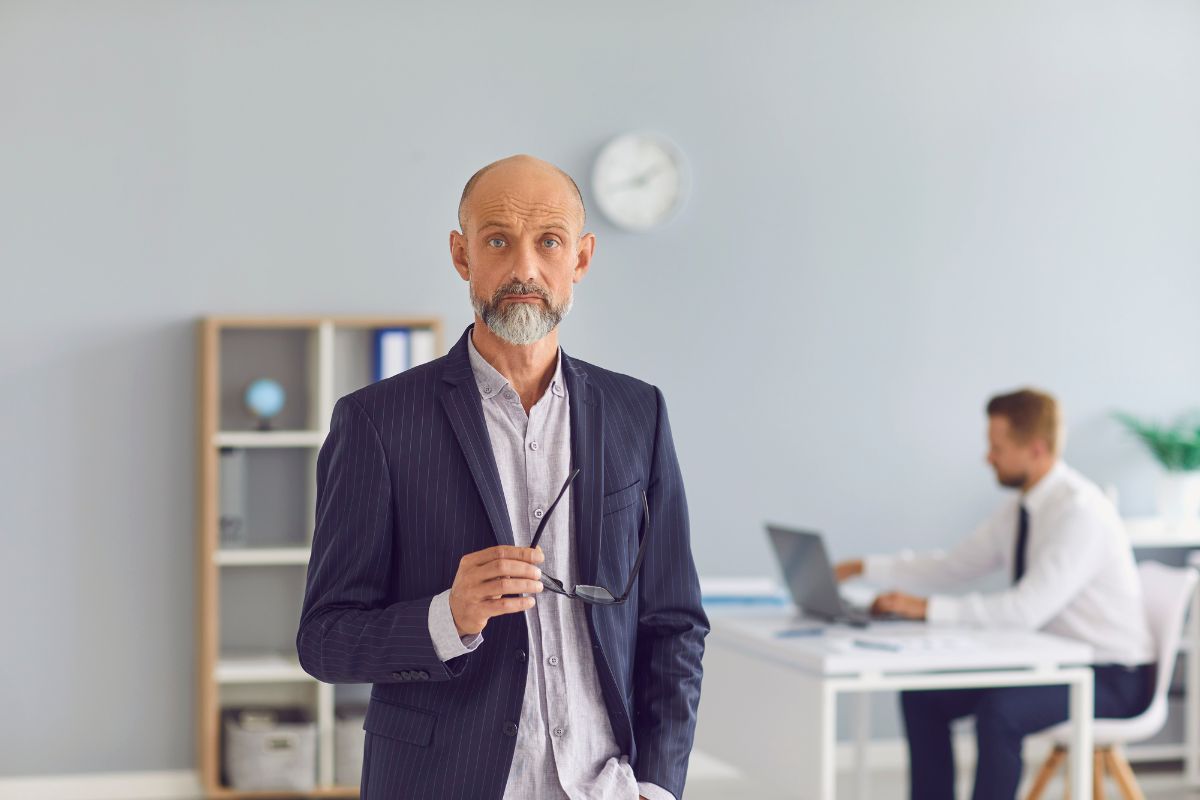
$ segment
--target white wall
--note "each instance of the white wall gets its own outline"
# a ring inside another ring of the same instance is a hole
[[[1069,459],[1121,492],[1129,512],[1150,511],[1153,466],[1106,416],[1117,407],[1165,417],[1196,403],[1200,333],[1200,8],[1194,2],[628,2],[613,0],[585,9],[562,3],[0,2],[0,419],[5,457],[0,462],[1,774],[181,768],[192,763],[193,318],[215,312],[378,312],[442,314],[453,338],[470,320],[465,288],[445,252],[460,186],[477,166],[517,151],[543,155],[587,182],[591,161],[606,138],[629,129],[659,129],[685,148],[695,174],[695,191],[683,216],[652,235],[622,234],[592,215],[600,245],[561,337],[568,353],[656,382],[666,393],[689,494],[697,560],[705,574],[756,574],[772,569],[760,525],[767,519],[823,526],[839,553],[951,542],[1000,497],[982,463],[982,406],[989,393],[1031,381],[1059,392],[1074,424]]]

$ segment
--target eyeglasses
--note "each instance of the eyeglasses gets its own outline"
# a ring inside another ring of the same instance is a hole
[[[646,533],[649,529],[649,509],[646,494],[643,489],[642,494],[643,513],[642,526],[639,532],[640,546],[624,592],[617,596],[610,590],[602,586],[588,585],[576,585],[574,590],[567,590],[561,581],[542,572],[540,581],[547,590],[564,596],[597,605],[614,605],[624,603],[628,597],[643,560],[646,548]],[[536,548],[552,512],[567,489],[581,471],[577,467],[567,478],[554,501],[543,515],[530,544],[530,548]]]

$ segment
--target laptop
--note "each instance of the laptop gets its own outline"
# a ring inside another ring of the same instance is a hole
[[[785,581],[796,605],[806,616],[833,622],[863,627],[873,620],[905,620],[901,615],[872,613],[868,608],[850,603],[842,597],[821,535],[815,532],[799,530],[768,524],[767,529]]]

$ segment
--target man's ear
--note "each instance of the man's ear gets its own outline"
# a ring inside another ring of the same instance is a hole
[[[449,235],[449,246],[453,264],[460,277],[466,281],[470,281],[470,271],[466,236],[457,230],[452,230]]]
[[[577,261],[574,271],[573,282],[578,283],[588,271],[594,252],[596,240],[593,233],[585,233],[580,236],[577,252]]]

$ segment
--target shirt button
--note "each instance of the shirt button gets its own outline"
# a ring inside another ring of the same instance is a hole
[[[538,450],[538,443],[535,441],[530,443],[530,449],[535,451]]]
[[[555,727],[553,730],[553,735],[557,737],[562,737],[565,733],[565,729],[561,727]]]
[[[539,507],[534,510],[534,517],[540,519],[544,514],[544,510]]]
[[[518,727],[515,723],[510,722],[505,725],[503,729],[503,733],[507,736],[512,737],[516,736]]]
[[[492,391],[492,387],[490,386],[484,385],[483,390],[484,394],[490,394]]]
[[[503,394],[503,396],[507,399],[513,399],[515,395],[514,394],[511,390],[506,390]]]
[[[547,662],[552,666],[557,666],[559,663],[559,656],[553,655],[548,657]]]

